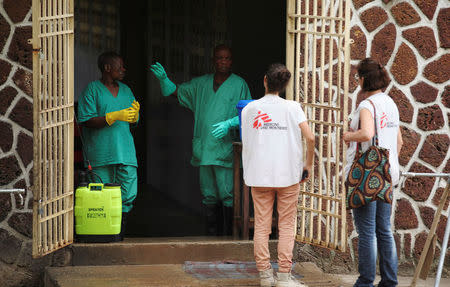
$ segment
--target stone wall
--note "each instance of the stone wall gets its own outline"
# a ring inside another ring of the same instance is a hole
[[[433,0],[395,1],[385,0],[381,1],[353,0],[354,12],[352,31],[352,38],[359,37],[352,50],[352,63],[366,56],[374,57],[387,67],[393,79],[387,91],[399,107],[404,144],[400,157],[401,170],[415,172],[441,172],[450,173],[449,147],[450,143],[450,97],[449,93],[450,65],[450,2]],[[401,268],[407,269],[419,258],[446,182],[432,178],[402,178],[400,187],[396,190],[392,221],[394,228]],[[442,216],[438,228],[438,255],[448,217]],[[353,231],[350,238],[355,247],[357,239],[357,233]],[[359,103],[358,96],[354,94],[355,104]],[[447,215],[448,203],[442,215]],[[357,47],[368,46],[365,51]],[[352,253],[357,254],[356,249],[352,248]]]
[[[353,0],[351,38],[355,41],[351,46],[351,62],[353,70],[360,60],[372,56],[387,68],[392,80],[386,91],[395,101],[399,109],[404,144],[400,156],[401,170],[413,172],[441,172],[450,173],[450,127],[450,85],[450,2],[443,0]],[[395,190],[392,223],[397,244],[400,272],[404,274],[412,274],[422,251],[430,227],[445,186],[445,179],[418,178],[402,178],[400,186]],[[299,257],[304,260],[316,260],[326,271],[339,272],[347,270],[356,270],[357,246],[358,238],[349,213],[349,252],[342,254],[299,245]],[[447,221],[448,207],[447,202],[438,227],[438,245],[432,272],[436,267],[440,252],[440,247]],[[351,78],[350,83],[352,110],[358,105],[362,98],[359,87],[353,84]],[[448,254],[445,273],[450,265]]]
[[[401,114],[402,130],[405,143],[400,156],[401,169],[405,171],[426,172],[450,172],[449,134],[450,110],[449,76],[450,70],[450,3],[446,0],[420,0],[408,1],[386,0],[353,0],[351,36],[354,40],[351,54],[353,67],[366,56],[376,57],[388,69],[392,77],[392,82],[387,90],[396,102]],[[18,196],[0,193],[0,286],[32,286],[38,283],[43,266],[64,264],[67,259],[62,252],[36,260],[31,260],[32,208],[32,195],[29,188],[32,184],[32,68],[31,46],[26,43],[31,36],[31,0],[0,0],[0,188],[27,188],[26,201],[21,205]],[[394,227],[402,273],[411,273],[420,255],[445,183],[429,178],[411,178],[402,181],[401,188],[396,190],[392,222]],[[338,272],[355,270],[357,236],[349,216],[349,234],[350,250],[343,254],[307,246],[299,246],[299,260],[314,260],[327,271]],[[360,102],[359,88],[352,84],[352,109]],[[447,218],[443,216],[438,229],[438,254]]]
[[[32,116],[32,61],[31,46],[26,43],[31,36],[31,0],[2,0],[0,4],[0,134],[0,188],[24,188],[28,190],[25,196],[25,200],[22,205],[18,196],[12,194],[0,193],[0,286],[31,286],[39,281],[39,271],[47,264],[48,258],[34,261],[31,258],[32,218],[32,194],[29,188],[32,184],[32,161],[33,157],[32,148],[33,141],[32,136],[33,123]]]

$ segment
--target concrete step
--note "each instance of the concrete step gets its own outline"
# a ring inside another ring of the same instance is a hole
[[[208,279],[200,280],[185,272],[182,264],[163,264],[161,265],[125,265],[103,266],[84,266],[62,267],[51,267],[47,268],[44,276],[44,287],[144,287],[157,286],[161,287],[168,286],[201,287],[224,286],[259,286],[259,279],[256,277],[240,279]],[[295,265],[295,272],[303,276],[302,281],[306,283],[309,287],[322,287],[341,286],[342,284],[337,276],[322,273],[313,263],[300,263]]]
[[[93,244],[77,243],[72,246],[73,253],[72,258],[72,265],[76,266],[128,265],[176,264],[182,264],[186,261],[218,261],[222,260],[253,261],[253,241],[234,241],[228,238],[222,237],[183,237],[181,238],[126,238],[123,242],[113,243],[99,243]],[[271,240],[269,243],[269,247],[273,256],[273,260],[276,260],[276,247],[277,241]]]
[[[243,279],[209,279],[201,280],[185,272],[183,267],[184,261],[253,261],[253,241],[234,241],[228,238],[194,237],[184,238],[127,238],[124,242],[104,244],[73,244],[72,249],[72,266],[64,267],[50,267],[46,269],[44,277],[44,287],[112,287],[179,286],[259,286],[259,282],[254,273]],[[294,265],[295,273],[302,275],[302,280],[310,287],[329,287],[333,286],[352,287],[358,275],[340,275],[324,274],[314,263],[302,262]],[[399,277],[399,287],[410,287],[411,277]],[[270,240],[270,246],[272,261],[276,261],[276,241]],[[430,277],[427,281],[418,281],[417,287],[433,286],[434,279]],[[440,286],[450,286],[450,278],[443,278]]]
[[[126,238],[123,242],[103,244],[72,244],[72,266],[64,267],[50,267],[46,269],[44,277],[45,287],[102,287],[179,286],[259,286],[258,278],[234,279],[216,279],[200,280],[185,272],[183,268],[185,261],[253,261],[253,241],[234,241],[229,238],[195,237],[172,238]],[[325,274],[313,263],[304,262],[295,264],[294,270],[303,276],[302,280],[310,287],[323,286],[321,287],[333,286],[352,287],[358,276],[354,274],[337,275]],[[277,241],[271,240],[269,243],[272,261],[276,261],[276,247]],[[411,277],[399,277],[399,287],[410,287]],[[434,278],[429,278],[425,281],[419,280],[417,287],[433,286]],[[441,286],[450,286],[450,278],[442,278]]]
[[[103,266],[83,266],[61,267],[47,267],[44,276],[44,287],[118,287],[185,286],[187,287],[194,286],[210,287],[215,286],[259,286],[259,280],[256,278],[234,279],[216,279],[200,280],[185,272],[182,264],[164,264],[160,265],[125,265]],[[310,287],[352,287],[358,276],[359,275],[340,274],[325,274],[317,267],[312,263],[304,262],[306,263],[297,263],[294,268],[295,272],[303,276],[302,281]],[[430,287],[434,286],[434,278],[429,278],[426,280],[418,280],[416,287]],[[398,287],[409,287],[412,277],[400,277]],[[450,278],[442,278],[439,286],[450,286]],[[379,282],[380,279],[378,275],[375,282]]]

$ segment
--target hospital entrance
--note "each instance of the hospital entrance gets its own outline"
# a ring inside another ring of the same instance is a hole
[[[134,208],[130,213],[126,233],[126,237],[162,237],[201,236],[206,234],[204,224],[198,175],[198,169],[190,164],[194,118],[191,111],[180,106],[175,98],[164,98],[160,91],[159,83],[150,71],[148,66],[157,61],[163,65],[170,79],[177,85],[194,77],[213,72],[212,51],[216,44],[229,44],[233,49],[233,72],[245,79],[250,89],[253,99],[262,97],[264,93],[262,82],[265,70],[269,64],[276,62],[285,63],[286,1],[188,0],[111,1],[101,0],[75,0],[75,99],[89,82],[98,79],[97,56],[103,51],[114,50],[123,56],[127,71],[124,81],[131,89],[141,105],[139,125],[132,130],[137,151],[139,186]]]

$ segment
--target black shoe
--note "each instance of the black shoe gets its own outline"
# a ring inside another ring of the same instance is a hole
[[[126,212],[122,212],[121,228],[120,235],[120,241],[123,241],[124,240],[124,236],[126,228],[127,219],[128,213]]]
[[[217,236],[221,236],[225,235],[224,230],[225,227],[224,222],[224,218],[223,207],[221,204],[217,204],[216,206],[216,210],[217,218],[216,217],[217,225]]]
[[[218,214],[216,205],[204,205],[205,216],[206,220],[206,234],[209,236],[217,236],[218,229],[217,226],[217,220]]]
[[[233,219],[233,207],[228,207],[224,206],[223,209],[223,231],[224,229],[223,234],[227,236],[231,236],[232,235]]]

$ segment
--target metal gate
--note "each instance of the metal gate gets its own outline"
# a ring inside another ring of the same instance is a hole
[[[311,128],[316,137],[316,147],[314,159],[314,169],[309,182],[301,186],[298,210],[298,220],[296,241],[342,251],[346,251],[347,237],[346,214],[343,169],[345,162],[346,146],[341,139],[343,133],[347,127],[347,103],[349,76],[349,61],[350,1],[338,0],[287,0],[287,24],[286,61],[288,69],[293,72],[294,77],[286,91],[286,98],[301,102]]]
[[[72,243],[73,239],[73,160],[73,66],[74,28],[73,0],[33,0],[32,5],[33,27],[33,37],[31,42],[33,46],[33,94],[34,146],[33,195],[34,199],[33,208],[33,257],[40,257]]]

